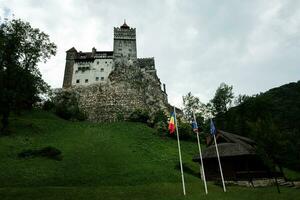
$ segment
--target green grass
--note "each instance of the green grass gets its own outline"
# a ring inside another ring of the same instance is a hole
[[[291,181],[300,181],[300,172],[299,172],[285,168],[284,167],[283,171],[287,179]]]
[[[58,118],[52,114],[40,111],[34,111],[19,117],[10,118],[12,132],[10,136],[0,137],[0,199],[137,199],[183,199],[180,172],[177,167],[178,163],[178,152],[176,139],[162,138],[156,134],[154,130],[143,124],[126,122],[97,124],[85,122],[69,122]],[[228,192],[224,194],[221,187],[208,183],[209,196],[204,195],[203,185],[197,175],[199,168],[197,164],[192,162],[192,158],[197,152],[197,146],[195,142],[182,141],[182,155],[186,171],[185,175],[187,190],[187,199],[255,199],[259,198],[268,199],[297,199],[300,194],[300,190],[281,187],[282,193],[278,195],[275,187],[260,188],[228,187]],[[17,154],[23,150],[52,146],[61,150],[63,154],[63,160],[59,161],[43,158],[34,158],[24,159],[18,158]]]

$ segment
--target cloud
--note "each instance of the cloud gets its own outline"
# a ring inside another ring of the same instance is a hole
[[[0,16],[4,16],[10,13],[31,23],[33,27],[38,27],[49,35],[58,46],[57,56],[50,59],[48,63],[38,65],[44,78],[52,87],[61,87],[62,83],[65,61],[65,51],[74,46],[79,50],[90,51],[92,47],[103,50],[111,50],[113,42],[113,27],[121,25],[125,17],[128,24],[137,28],[138,57],[155,57],[158,74],[162,82],[166,83],[170,102],[180,106],[183,96],[190,91],[199,96],[202,101],[206,102],[213,97],[215,91],[221,82],[233,85],[235,94],[255,94],[286,83],[299,80],[300,69],[299,65],[300,41],[300,1],[259,0],[247,1],[215,1],[151,0],[143,1],[135,0],[127,1],[115,0],[109,1],[87,0],[73,0],[61,1],[57,0],[29,1],[4,0],[0,2]]]

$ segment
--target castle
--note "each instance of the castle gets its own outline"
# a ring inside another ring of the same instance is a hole
[[[126,59],[130,62],[137,63],[141,69],[153,74],[156,75],[155,63],[154,58],[137,58],[136,35],[136,29],[128,26],[124,20],[124,24],[122,26],[114,28],[114,36],[113,51],[98,51],[93,47],[91,52],[84,52],[78,51],[73,47],[66,52],[66,61],[64,77],[63,84],[63,88],[67,88],[73,86],[83,86],[92,84],[97,83],[102,83],[107,81],[109,74],[113,71],[115,66],[114,64],[122,59]],[[165,91],[165,85],[163,84],[164,93]]]
[[[128,26],[125,21],[123,25],[114,28],[114,36],[113,51],[98,51],[93,47],[91,52],[84,52],[78,51],[73,47],[66,52],[66,60],[63,84],[63,90],[71,90],[77,93],[79,97],[79,104],[81,109],[87,114],[90,121],[114,121],[122,115],[125,119],[130,112],[138,109],[147,110],[153,113],[159,110],[165,110],[169,107],[165,84],[161,84],[161,82],[157,75],[154,58],[137,58],[136,35],[136,29]]]

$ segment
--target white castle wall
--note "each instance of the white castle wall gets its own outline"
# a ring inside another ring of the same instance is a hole
[[[97,83],[106,82],[108,77],[110,73],[113,69],[113,60],[112,58],[102,59],[98,59],[100,58],[94,60],[94,62],[76,62],[74,63],[74,67],[72,79],[72,85],[79,86],[89,85],[95,83]]]

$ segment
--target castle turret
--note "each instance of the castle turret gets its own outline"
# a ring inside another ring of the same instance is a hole
[[[73,71],[76,55],[77,57],[77,50],[73,47],[67,51],[66,52],[66,62],[64,76],[63,84],[63,88],[67,88],[72,86],[72,81]]]
[[[122,26],[114,28],[114,50],[113,48],[115,58],[126,57],[130,59],[137,59],[136,39],[136,29],[134,28],[129,27],[126,23],[126,21],[124,21],[124,23]]]

